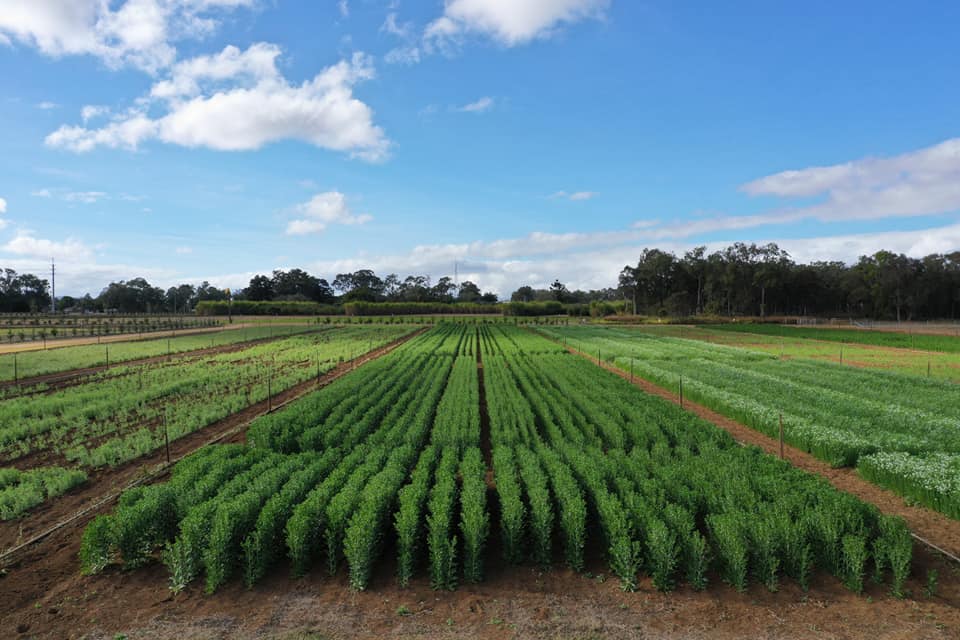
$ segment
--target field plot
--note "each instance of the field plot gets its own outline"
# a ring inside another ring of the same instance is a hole
[[[960,500],[955,476],[949,475],[960,455],[960,394],[953,383],[919,377],[842,366],[799,359],[781,359],[773,355],[691,340],[649,335],[642,330],[570,327],[543,330],[547,334],[589,354],[594,354],[657,385],[678,391],[682,381],[684,396],[776,438],[782,414],[786,442],[836,466],[856,466],[865,477],[955,518]]]
[[[861,344],[949,353],[960,353],[960,325],[956,326],[955,333],[941,335],[922,333],[856,329],[798,327],[785,325],[743,323],[745,324],[731,324],[711,325],[710,329],[727,331],[793,338],[805,338],[838,342]]]
[[[152,315],[90,315],[0,314],[0,343],[14,344],[88,336],[105,336],[205,328],[214,327],[220,324],[220,320],[181,315],[172,316]]]
[[[138,366],[119,365],[85,379],[81,384],[51,391],[18,389],[20,395],[6,398],[0,405],[0,463],[29,473],[41,469],[50,474],[53,468],[70,465],[91,468],[125,463],[307,380],[316,378],[339,364],[392,341],[411,331],[409,327],[360,326],[295,335],[225,353],[181,358]],[[11,482],[0,499],[17,504],[37,504],[36,483]],[[9,508],[4,515],[20,515],[24,508]],[[59,488],[63,483],[41,483]],[[29,501],[19,496],[29,494]],[[46,497],[57,494],[51,490]]]
[[[162,558],[175,592],[202,576],[206,592],[215,592],[232,579],[254,585],[284,559],[295,575],[345,567],[352,588],[366,590],[376,567],[390,553],[400,585],[424,573],[435,590],[446,590],[481,580],[493,562],[567,565],[581,571],[588,557],[601,555],[625,592],[636,589],[641,576],[649,576],[657,589],[668,592],[683,583],[700,590],[719,579],[742,591],[754,580],[774,592],[784,579],[806,586],[814,575],[832,574],[857,593],[868,576],[887,581],[898,595],[911,568],[912,540],[904,523],[758,450],[739,447],[726,433],[565,352],[556,343],[516,327],[441,325],[369,365],[251,425],[247,445],[208,447],[177,465],[169,482],[127,492],[114,513],[96,518],[85,530],[81,551],[83,570],[94,574],[117,562],[131,568]]]
[[[658,336],[692,339],[742,348],[787,358],[802,358],[866,368],[931,377],[960,383],[960,358],[957,353],[882,346],[852,342],[833,341],[795,335],[785,328],[785,335],[772,335],[742,331],[721,330],[716,326],[645,325],[634,329],[622,328]],[[823,329],[818,331],[825,332],[834,330]]]
[[[276,327],[266,326],[257,326],[238,329],[227,329],[210,333],[125,342],[113,342],[101,345],[74,346],[0,355],[0,381],[16,381],[44,375],[103,366],[135,360],[212,348],[316,330],[316,326],[281,325]]]

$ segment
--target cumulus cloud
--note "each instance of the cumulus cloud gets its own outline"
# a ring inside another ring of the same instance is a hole
[[[890,217],[931,215],[960,210],[960,138],[954,138],[923,149],[887,158],[867,158],[841,164],[785,171],[755,180],[741,186],[742,191],[753,196],[772,196],[782,198],[821,198],[820,202],[802,207],[786,208],[768,215],[788,222],[804,218],[813,218],[826,221],[874,219]]]
[[[286,229],[287,235],[303,235],[322,232],[329,226],[334,224],[347,225],[363,225],[373,219],[371,215],[353,213],[348,205],[344,194],[335,190],[315,195],[311,200],[296,206],[294,210],[299,217],[289,222]]]
[[[489,37],[508,47],[524,44],[536,39],[548,38],[554,34],[561,25],[575,23],[586,19],[603,17],[610,0],[446,0],[443,15],[432,22],[425,28],[424,39],[428,46],[443,48],[457,43],[464,35],[477,34]]]
[[[81,117],[83,122],[86,123],[91,120],[108,115],[111,111],[110,107],[103,105],[85,105],[81,110]]]
[[[88,259],[93,255],[92,249],[79,240],[69,238],[65,241],[59,242],[35,237],[32,232],[25,230],[20,230],[16,236],[1,247],[0,251],[23,257],[44,258],[54,257],[69,261]]]
[[[172,63],[176,57],[175,41],[208,35],[218,27],[218,16],[227,11],[254,4],[255,0],[127,0],[123,2],[109,2],[105,0],[5,0],[0,15],[0,38],[33,47],[52,58],[70,55],[91,55],[101,59],[110,69],[130,66],[154,73]]]
[[[539,39],[547,39],[559,32],[563,26],[589,19],[603,19],[610,0],[445,0],[443,14],[429,23],[421,32],[415,32],[412,22],[401,23],[395,11],[389,12],[380,30],[401,40],[401,44],[388,52],[383,59],[390,64],[416,64],[425,56],[438,52],[453,54],[469,35],[489,38],[506,47],[514,47]]]
[[[57,103],[49,101],[43,101],[36,105],[38,109],[45,110],[50,110],[60,107]]]
[[[276,60],[281,52],[276,45],[258,42],[244,51],[230,45],[218,54],[197,57],[177,63],[164,78],[153,85],[148,96],[135,107],[98,129],[65,125],[47,136],[46,145],[84,153],[99,146],[132,150],[149,140],[157,140],[170,144],[230,151],[254,150],[273,142],[284,140],[301,140],[322,148],[339,151],[370,161],[380,161],[387,157],[389,142],[381,128],[374,124],[372,109],[353,95],[353,86],[375,76],[371,57],[361,53],[324,69],[313,78],[298,85],[290,84],[277,69]],[[151,105],[165,112],[159,116],[149,115]]]
[[[494,99],[488,96],[484,96],[473,102],[464,105],[457,108],[457,111],[472,113],[483,113],[494,107]]]

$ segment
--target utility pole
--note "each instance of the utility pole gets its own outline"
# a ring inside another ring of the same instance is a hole
[[[55,281],[55,262],[53,258],[51,258],[51,305],[52,313],[55,314],[56,312],[56,304]]]

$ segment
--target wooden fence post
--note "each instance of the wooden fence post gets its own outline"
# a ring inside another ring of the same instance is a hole
[[[779,453],[782,460],[784,459],[784,430],[783,415],[780,411],[779,418]]]

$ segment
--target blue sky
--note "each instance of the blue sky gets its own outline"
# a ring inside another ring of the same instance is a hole
[[[888,247],[915,255],[960,249],[960,86],[957,82],[959,4],[915,2],[628,2],[624,0],[331,0],[326,2],[242,0],[0,0],[0,263],[24,271],[40,271],[53,255],[58,260],[58,293],[97,292],[111,280],[141,275],[162,286],[200,279],[240,288],[256,273],[297,266],[331,279],[339,272],[370,266],[380,273],[451,275],[456,261],[462,277],[505,295],[521,284],[544,286],[557,277],[575,289],[613,285],[619,269],[650,245],[681,252],[700,243],[714,248],[735,241],[778,242],[798,260],[842,259]]]

